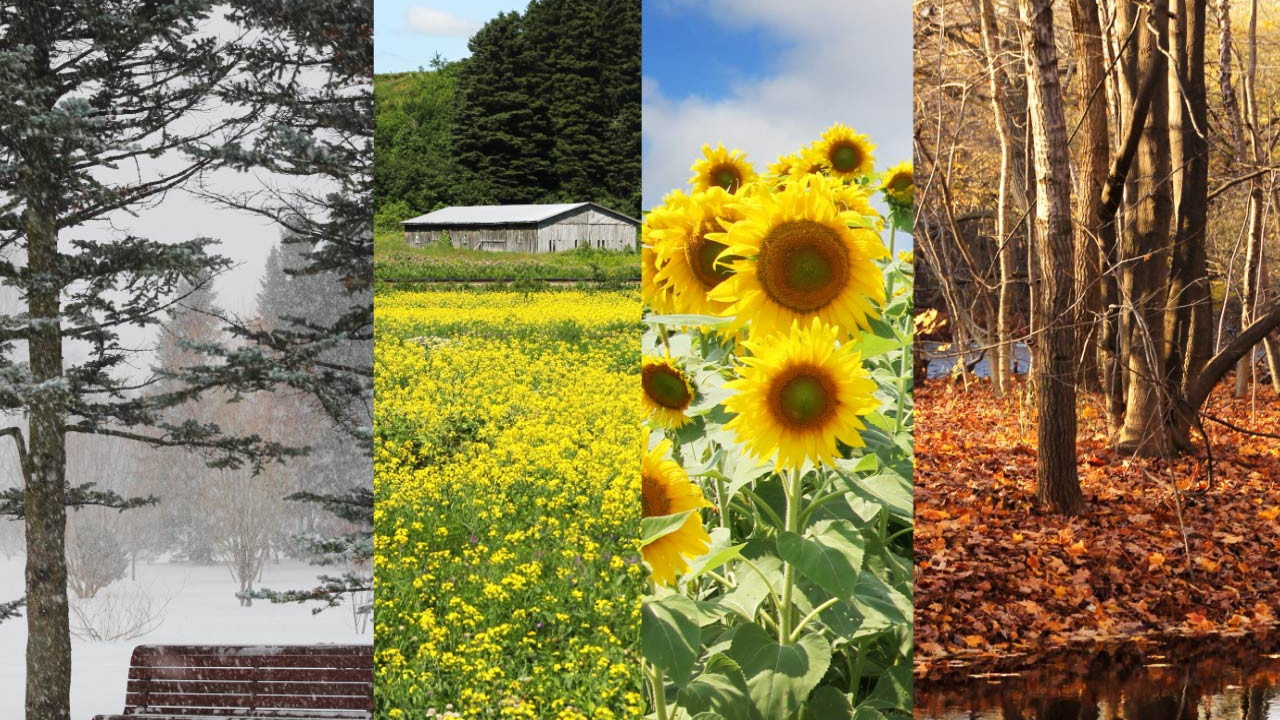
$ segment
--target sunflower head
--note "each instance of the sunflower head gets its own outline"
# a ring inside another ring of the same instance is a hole
[[[768,166],[768,172],[770,180],[774,185],[784,183],[794,175],[799,174],[804,166],[804,162],[798,153],[788,155],[779,155],[777,160]]]
[[[872,153],[876,147],[868,141],[867,135],[860,135],[841,123],[837,123],[827,130],[813,147],[813,152],[820,165],[832,175],[844,179],[855,178],[871,173],[874,168],[874,158]]]
[[[757,180],[758,176],[746,159],[745,153],[740,150],[727,150],[722,144],[718,144],[714,150],[708,145],[704,145],[702,149],[703,157],[695,162],[691,168],[694,174],[689,180],[695,192],[718,187],[733,193],[744,186]]]
[[[641,465],[641,488],[642,518],[657,517],[712,507],[703,497],[700,488],[691,482],[683,469],[669,457],[670,441],[664,440],[655,447],[643,454]],[[642,548],[642,555],[651,569],[655,583],[673,586],[677,576],[689,569],[688,559],[705,554],[710,546],[710,538],[702,526],[701,518],[697,512],[691,512],[679,529],[655,540]],[[646,433],[644,439],[646,446],[648,438]]]
[[[665,261],[663,254],[664,234],[659,231],[672,226],[677,216],[670,206],[674,200],[674,194],[664,198],[664,203],[646,214],[641,230],[642,250],[641,254],[642,266],[642,295],[644,303],[648,305],[653,312],[663,314],[673,312],[673,290],[660,275],[660,271]]]
[[[841,212],[851,212],[865,218],[870,218],[882,225],[882,220],[880,214],[870,203],[870,193],[864,186],[854,183],[849,183],[834,177],[828,177],[827,182],[828,188],[834,201]]]
[[[855,448],[865,444],[858,432],[866,428],[859,417],[873,412],[879,404],[874,395],[877,387],[850,344],[840,342],[841,332],[815,318],[805,327],[796,322],[789,331],[751,339],[744,343],[749,353],[738,370],[739,378],[725,385],[736,393],[726,400],[725,408],[736,415],[727,425],[754,456],[764,461],[775,459],[780,469],[799,468],[806,460],[816,464],[831,463],[837,455],[837,440]]]
[[[689,422],[689,418],[685,413],[695,397],[693,386],[685,372],[670,357],[657,357],[645,356],[642,360],[641,384],[643,391],[643,405],[650,419],[666,429],[677,429]]]
[[[882,180],[881,188],[890,203],[902,206],[911,206],[914,202],[914,189],[913,164],[909,161],[891,167],[885,174]]]
[[[672,214],[668,227],[653,231],[658,240],[654,247],[659,248],[656,280],[671,288],[675,312],[710,315],[722,315],[726,303],[709,300],[708,292],[718,286],[733,273],[722,257],[725,250],[725,230],[739,217],[733,207],[736,198],[722,188],[713,187],[690,196],[673,192],[667,205]]]
[[[738,328],[750,322],[753,335],[787,330],[797,320],[806,326],[815,317],[847,334],[869,327],[869,318],[879,316],[878,304],[884,302],[884,283],[880,268],[872,261],[889,257],[877,231],[849,225],[864,222],[858,213],[839,209],[827,179],[813,175],[789,184],[777,192],[757,194],[736,206],[742,217],[727,230],[724,257],[732,259],[732,275],[709,292],[709,300],[727,304],[724,314],[735,315],[733,327]]]

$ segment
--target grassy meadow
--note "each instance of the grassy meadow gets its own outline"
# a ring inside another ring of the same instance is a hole
[[[406,244],[400,231],[388,231],[375,234],[375,279],[385,282],[498,281],[519,283],[552,280],[616,283],[639,282],[641,269],[637,252],[606,251],[587,248],[554,253],[506,253],[461,249],[443,246],[413,247]]]

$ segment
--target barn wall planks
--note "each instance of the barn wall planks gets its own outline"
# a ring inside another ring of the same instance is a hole
[[[438,242],[443,232],[447,232],[453,247],[480,250],[520,252],[555,252],[575,249],[581,246],[613,250],[635,250],[637,231],[636,225],[589,207],[585,207],[536,224],[502,225],[475,225],[452,227],[406,228],[405,235],[406,241],[410,246],[420,247]]]

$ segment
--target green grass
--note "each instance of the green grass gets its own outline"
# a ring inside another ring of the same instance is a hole
[[[375,279],[388,282],[439,281],[478,281],[499,280],[511,282],[524,282],[544,280],[571,280],[605,282],[631,282],[640,280],[641,268],[639,252],[584,249],[554,253],[509,253],[460,249],[438,246],[418,248],[408,246],[399,232],[375,233]]]

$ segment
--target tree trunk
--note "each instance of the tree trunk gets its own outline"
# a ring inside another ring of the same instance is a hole
[[[1075,342],[1071,307],[1074,290],[1073,242],[1070,215],[1070,171],[1067,139],[1058,70],[1051,0],[1021,0],[1019,6],[1023,23],[1029,30],[1027,68],[1036,187],[1035,251],[1040,283],[1034,307],[1038,332],[1033,369],[1039,419],[1037,468],[1038,498],[1059,513],[1082,514],[1084,506],[1077,473],[1075,450],[1076,431]]]
[[[1206,0],[1177,0],[1171,36],[1173,62],[1169,69],[1170,126],[1169,137],[1173,179],[1175,220],[1168,304],[1165,311],[1165,371],[1171,391],[1181,392],[1188,380],[1197,376],[1212,354],[1212,304],[1209,285],[1205,239],[1208,202],[1208,144],[1201,131],[1207,130],[1207,95],[1203,71]],[[1176,445],[1185,446],[1189,439],[1175,435],[1172,439]]]
[[[31,284],[27,291],[29,363],[35,390],[29,400],[30,436],[30,472],[24,494],[27,555],[25,573],[27,597],[26,720],[70,720],[71,649],[69,628],[65,542],[66,517],[65,500],[65,409],[60,311],[60,267],[57,243],[57,200],[62,190],[56,186],[62,167],[58,149],[42,138],[34,138],[27,163],[19,167],[16,193],[25,203],[24,225],[29,275],[47,280]],[[52,76],[48,32],[54,25],[53,11],[47,4],[32,3],[11,19],[31,41],[32,57],[28,71],[36,76]],[[54,99],[40,98],[50,104]]]
[[[1013,130],[1008,115],[1005,92],[1007,80],[999,61],[1002,43],[992,0],[981,0],[981,20],[983,44],[986,54],[988,80],[1001,155],[996,226],[996,238],[999,263],[999,276],[996,361],[993,366],[993,382],[996,395],[1003,396],[1011,390],[1013,277],[1015,273],[1012,237],[1010,197],[1014,168]]]
[[[26,661],[26,720],[69,720],[71,660],[65,551],[65,423],[62,378],[63,365],[59,299],[60,289],[54,280],[45,285],[36,285],[28,292],[30,364],[33,382],[43,388],[30,399],[30,479],[25,494],[27,556],[26,571],[28,634]],[[29,270],[35,276],[56,277],[58,265],[57,238],[53,209],[44,203],[56,194],[37,186],[28,188],[26,218]]]
[[[1071,7],[1074,36],[1080,68],[1079,87],[1084,116],[1081,127],[1083,132],[1077,161],[1080,167],[1076,210],[1075,268],[1076,319],[1080,381],[1084,389],[1096,391],[1102,388],[1099,364],[1099,346],[1103,295],[1101,285],[1102,246],[1099,209],[1106,180],[1109,155],[1103,50],[1097,0],[1073,0]]]
[[[1134,235],[1126,241],[1121,292],[1123,305],[1130,320],[1126,329],[1128,350],[1127,374],[1128,384],[1125,419],[1116,444],[1121,451],[1151,456],[1165,456],[1173,452],[1168,426],[1169,419],[1163,358],[1164,344],[1164,312],[1167,298],[1169,263],[1168,237],[1172,212],[1172,194],[1167,181],[1171,171],[1168,144],[1168,104],[1166,54],[1168,50],[1168,0],[1155,0],[1150,8],[1141,11],[1139,61],[1144,74],[1150,74],[1156,84],[1138,148],[1137,165],[1137,198]]]

